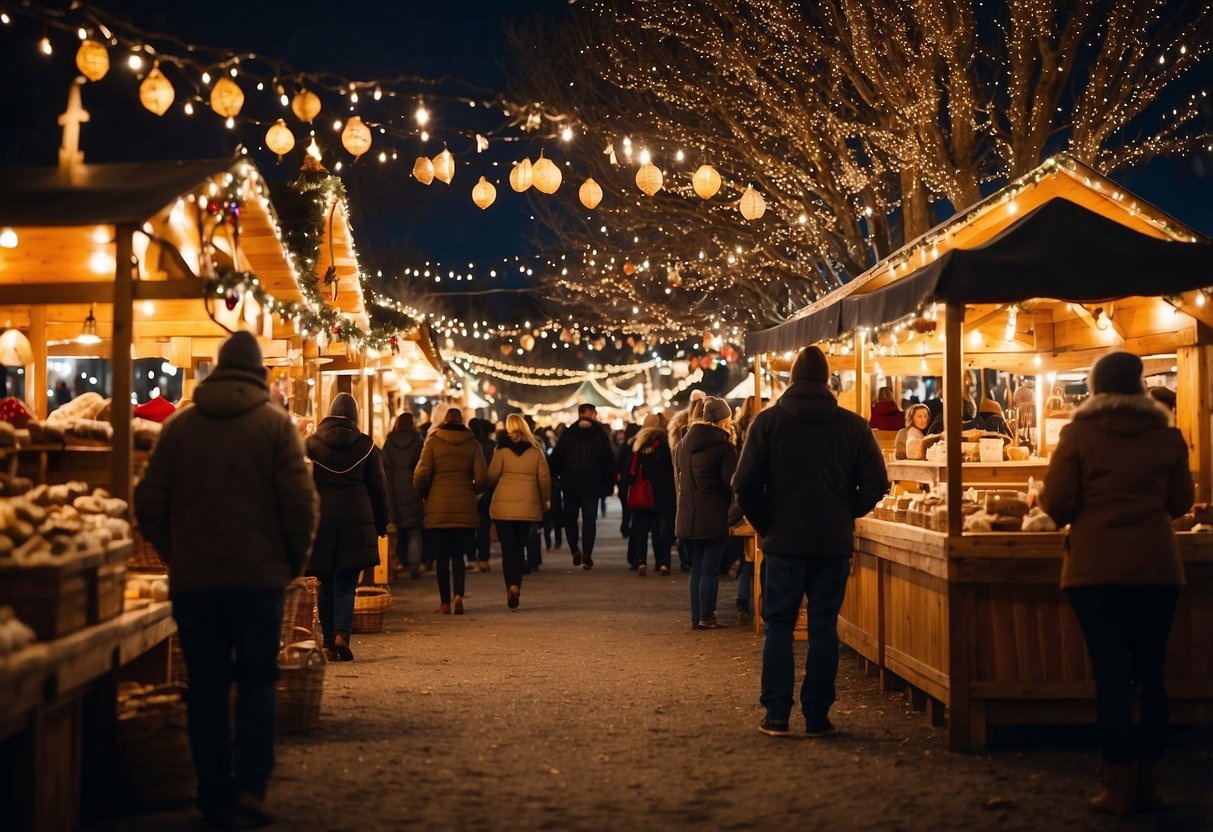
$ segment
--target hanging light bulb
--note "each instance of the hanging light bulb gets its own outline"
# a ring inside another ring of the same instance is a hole
[[[43,55],[48,56],[53,55],[53,47],[48,37],[43,36],[39,43],[39,50]]]
[[[1017,308],[1013,306],[1009,311],[1004,336],[1005,340],[1009,341],[1013,341],[1017,332]]]
[[[418,106],[415,112],[415,117],[418,125],[423,127],[429,122],[429,114],[425,107],[424,102],[418,104]]]
[[[81,335],[76,339],[78,343],[86,345],[94,345],[100,343],[101,339],[97,332],[97,321],[94,314],[94,307],[90,304],[90,311],[84,322]]]
[[[1111,320],[1109,316],[1102,307],[1096,309],[1094,317],[1097,329],[1104,331],[1108,330],[1111,325]]]

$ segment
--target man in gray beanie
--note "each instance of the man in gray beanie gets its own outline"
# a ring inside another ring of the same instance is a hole
[[[827,714],[834,700],[838,659],[837,618],[845,593],[853,545],[854,519],[868,513],[889,488],[882,455],[866,419],[839,407],[828,386],[829,362],[817,346],[802,349],[791,370],[791,383],[777,403],[758,414],[749,429],[732,484],[741,509],[760,536],[765,557],[763,611],[765,627],[760,701],[767,711],[759,730],[771,736],[788,736],[794,684],[793,630],[802,599],[808,597],[809,644],[800,702],[808,736],[822,736],[834,731]]]
[[[171,599],[190,681],[188,704],[189,735],[198,783],[198,806],[214,825],[231,825],[234,815],[262,824],[273,820],[263,803],[274,760],[275,686],[284,586],[302,573],[310,553],[318,515],[318,497],[305,463],[302,442],[288,413],[272,401],[260,348],[254,335],[241,331],[228,338],[219,350],[217,368],[195,388],[193,407],[180,410],[167,421],[135,495],[135,510],[142,535],[152,543],[168,567]],[[229,690],[234,679],[240,691],[233,753],[229,712]]]

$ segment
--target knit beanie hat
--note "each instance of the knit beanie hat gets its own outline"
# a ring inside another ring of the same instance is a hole
[[[708,397],[705,401],[702,418],[704,422],[714,424],[731,417],[732,413],[731,409],[727,403],[722,399],[715,397]]]
[[[1108,393],[1138,395],[1146,393],[1142,377],[1144,369],[1141,359],[1132,353],[1121,351],[1113,351],[1100,358],[1093,367],[1089,376],[1089,383],[1093,393]]]
[[[661,421],[660,416],[655,413],[652,413],[645,417],[642,427],[646,429],[652,428],[653,429],[661,429]]]
[[[358,417],[358,407],[355,399],[350,394],[342,392],[335,397],[330,405],[328,416],[342,417],[348,419],[352,422],[357,423]]]
[[[831,375],[828,361],[820,349],[815,346],[809,346],[800,351],[791,369],[791,382],[808,381],[825,384]]]
[[[255,336],[245,330],[234,332],[221,346],[217,358],[217,366],[221,369],[234,369],[256,374],[263,378],[267,377],[267,372],[263,360],[261,348]]]
[[[445,423],[447,413],[450,409],[450,405],[445,402],[440,402],[432,406],[430,426],[439,426]]]

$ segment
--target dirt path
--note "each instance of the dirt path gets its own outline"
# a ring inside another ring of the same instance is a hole
[[[355,663],[329,665],[321,727],[309,735],[282,738],[269,803],[287,825],[303,829],[672,829],[775,830],[791,828],[909,830],[962,829],[1213,829],[1213,743],[1209,732],[1180,729],[1169,763],[1169,791],[1181,804],[1163,815],[1129,821],[1093,818],[1084,807],[1099,765],[1090,730],[1040,730],[1000,738],[1001,747],[972,756],[948,753],[943,729],[934,729],[897,694],[882,693],[845,652],[833,718],[841,734],[821,740],[767,738],[756,732],[761,640],[747,627],[692,632],[689,628],[685,575],[639,577],[627,569],[614,517],[604,520],[593,572],[572,568],[567,549],[546,554],[543,570],[525,579],[520,611],[508,611],[495,552],[492,573],[470,575],[465,617],[433,615],[438,596],[432,578],[398,581],[384,634],[355,638]],[[192,811],[122,819],[113,829],[198,828]],[[734,606],[735,583],[721,583],[721,617]]]

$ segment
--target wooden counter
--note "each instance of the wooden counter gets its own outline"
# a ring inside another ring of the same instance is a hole
[[[879,668],[882,687],[890,691],[909,684],[912,703],[929,707],[933,721],[941,725],[946,707],[951,749],[966,750],[985,746],[987,725],[1094,722],[1094,687],[1079,626],[1059,588],[1063,535],[1059,533],[985,533],[956,537],[903,524],[867,519],[857,520],[855,557],[838,628],[842,640]],[[1213,723],[1213,653],[1208,644],[1213,631],[1213,534],[1178,533],[1188,581],[1182,592],[1168,647],[1167,677],[1174,721]]]
[[[1041,459],[987,463],[977,462],[963,462],[963,481],[965,485],[1001,485],[1005,487],[1026,484],[1030,477],[1042,481],[1048,468],[1048,461]],[[933,485],[947,481],[947,466],[942,462],[911,460],[896,460],[885,464],[891,481],[912,481]]]

